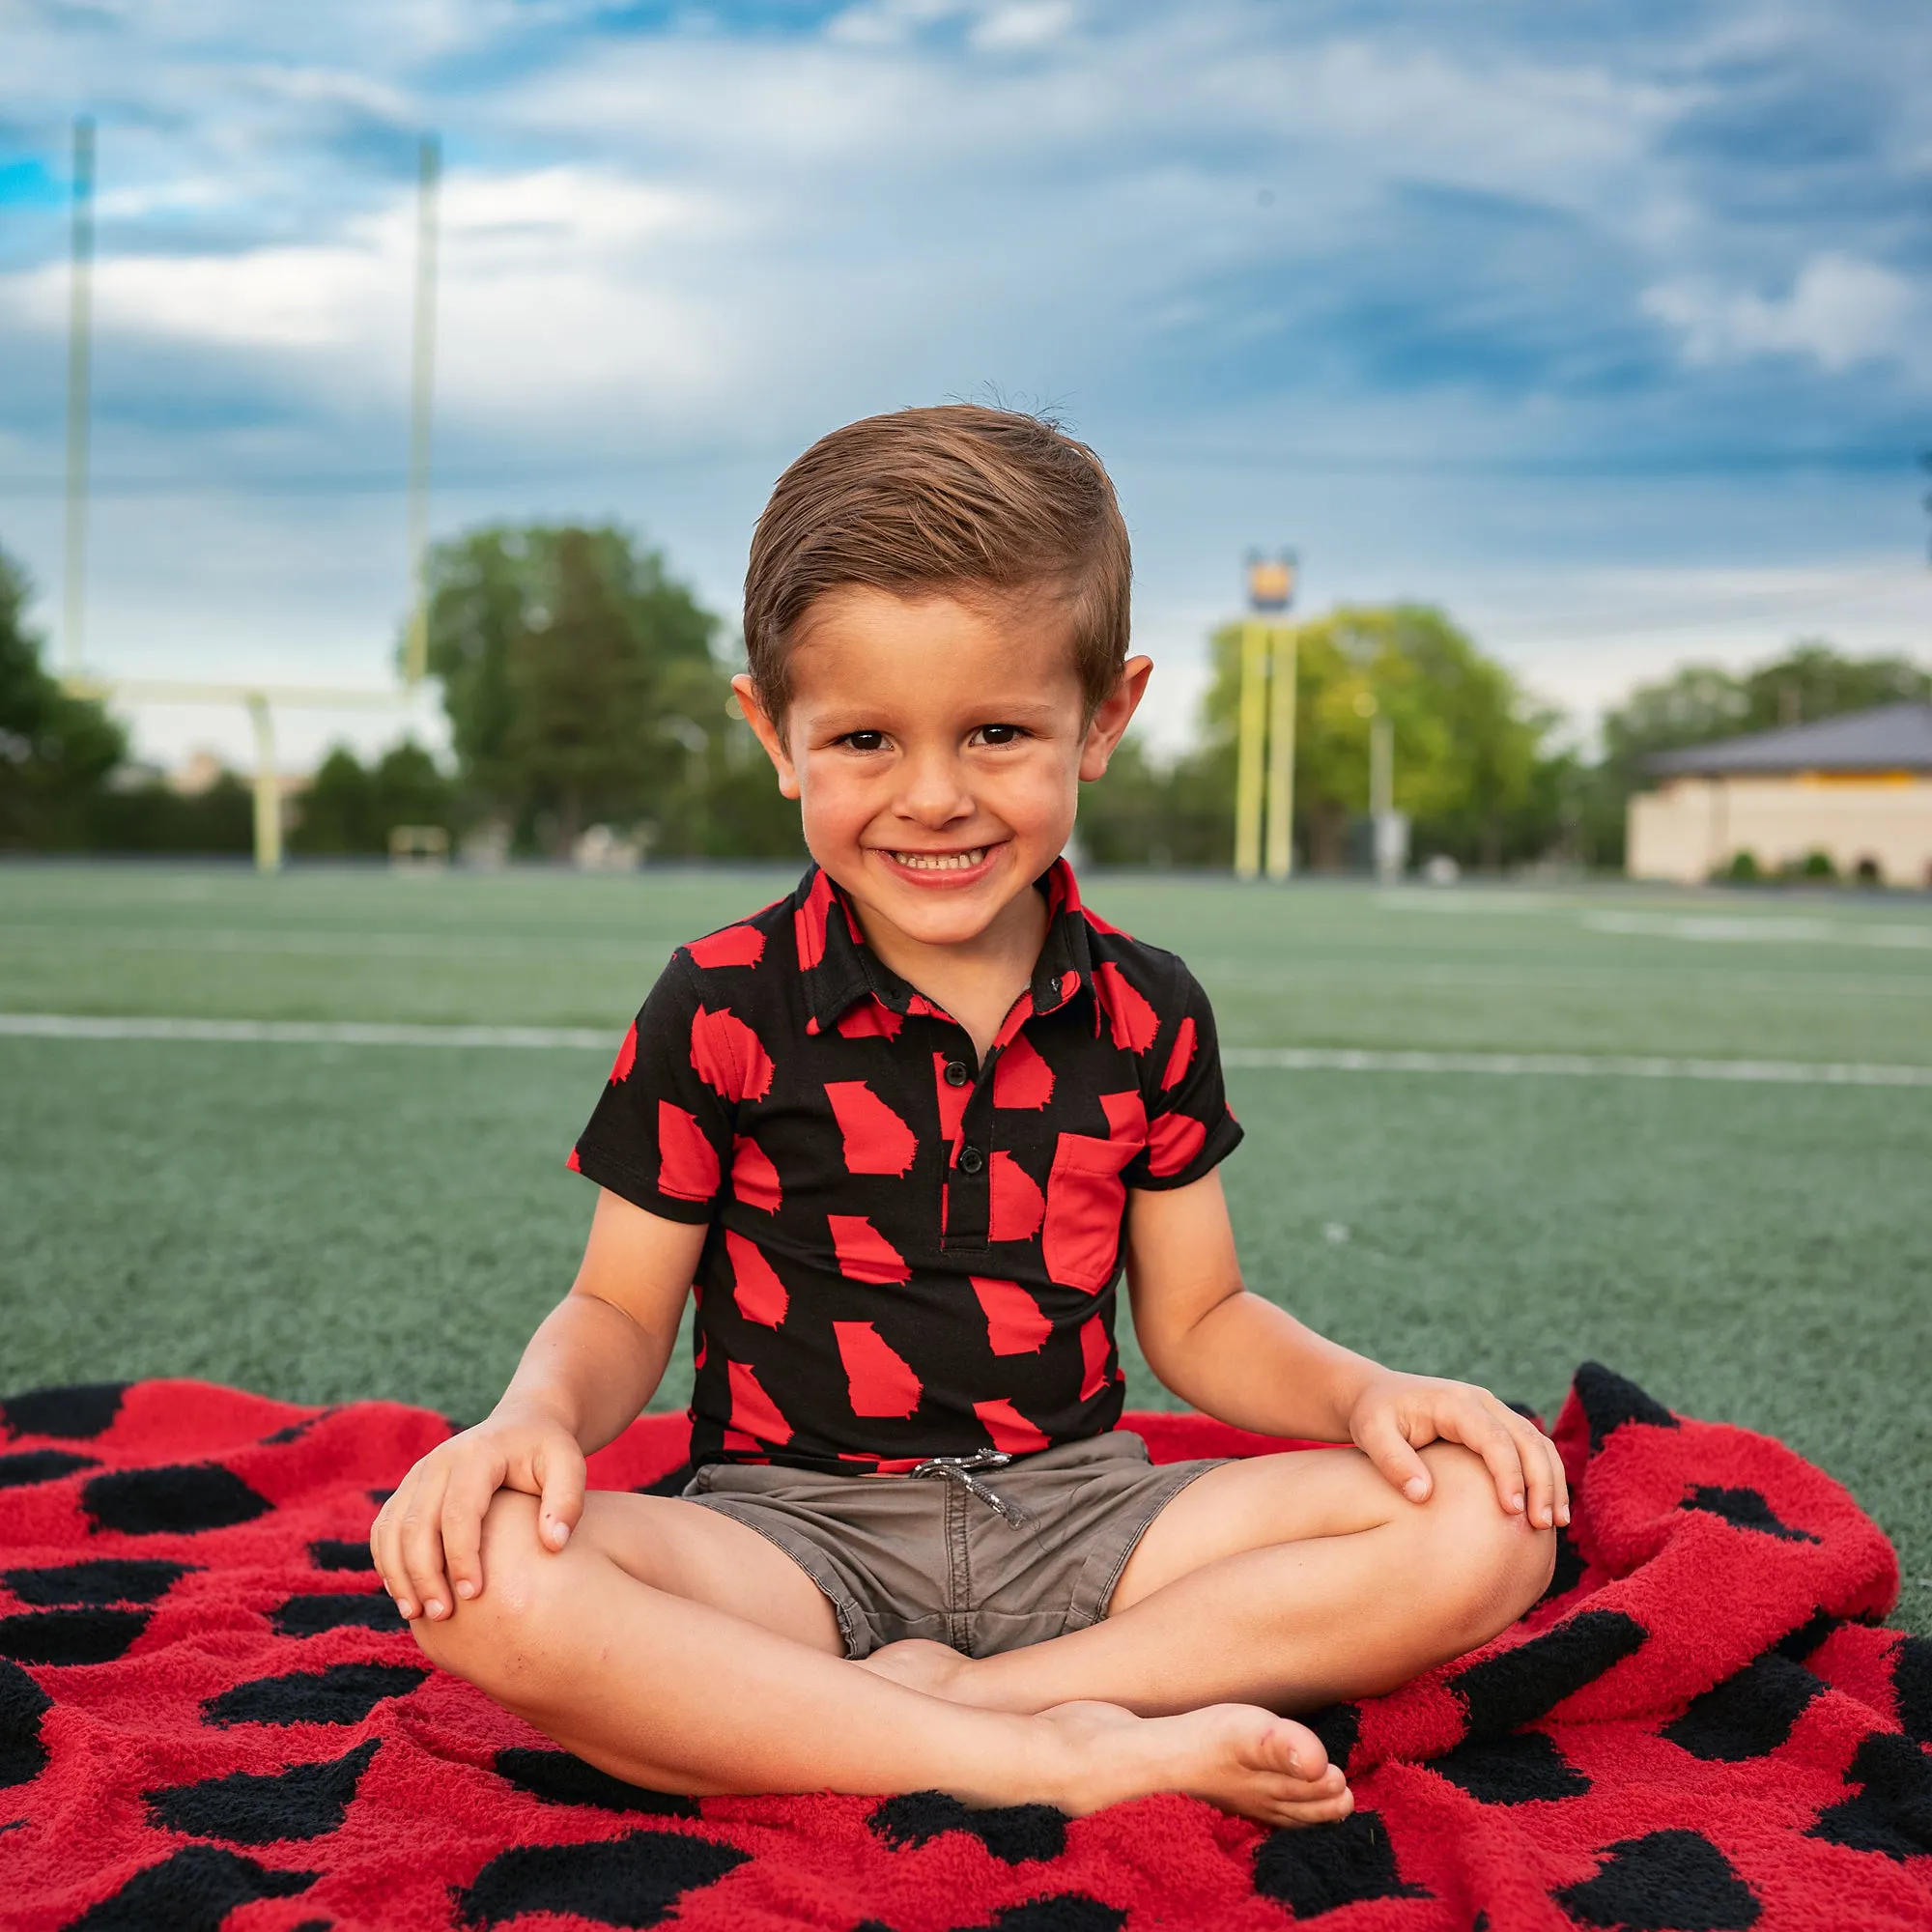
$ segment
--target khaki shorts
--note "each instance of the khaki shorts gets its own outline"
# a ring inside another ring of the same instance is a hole
[[[1179,1492],[1220,1461],[1205,1460],[1153,1465],[1140,1436],[1117,1431],[1019,1458],[936,1459],[907,1476],[839,1476],[762,1464],[712,1463],[698,1470],[683,1495],[758,1531],[799,1564],[831,1602],[850,1659],[903,1638],[934,1639],[974,1658],[1016,1649],[1101,1621],[1127,1559],[1155,1516]]]

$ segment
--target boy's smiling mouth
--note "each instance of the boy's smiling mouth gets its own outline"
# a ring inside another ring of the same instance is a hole
[[[990,846],[983,845],[964,850],[946,852],[890,848],[886,854],[898,868],[923,874],[956,875],[980,870],[994,849]]]

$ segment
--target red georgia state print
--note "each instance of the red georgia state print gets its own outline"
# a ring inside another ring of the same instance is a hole
[[[903,1120],[862,1080],[825,1083],[825,1092],[838,1125],[845,1167],[851,1175],[880,1175],[902,1176],[911,1169],[918,1151],[917,1137]]]
[[[832,1324],[840,1358],[847,1377],[852,1412],[857,1416],[908,1418],[917,1410],[923,1388],[913,1369],[883,1339],[872,1322],[862,1321],[835,1321]]]

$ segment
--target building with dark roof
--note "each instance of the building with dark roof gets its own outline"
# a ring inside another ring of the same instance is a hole
[[[1633,796],[1628,815],[1627,867],[1634,877],[1698,882],[1729,867],[1740,854],[1747,853],[1769,873],[1822,852],[1839,872],[1899,886],[1932,886],[1932,704],[1900,703],[1808,724],[1727,739],[1654,755],[1645,762],[1659,788]]]

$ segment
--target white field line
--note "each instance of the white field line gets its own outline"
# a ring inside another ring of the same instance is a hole
[[[1737,1083],[1916,1088],[1932,1089],[1932,1065],[1542,1054],[1495,1054],[1393,1050],[1233,1047],[1222,1049],[1223,1064],[1232,1068],[1400,1073],[1675,1079]]]
[[[1932,1088],[1932,1065],[1542,1054],[1509,1054],[1333,1048],[1229,1047],[1221,1054],[1226,1066],[1246,1070],[1322,1071],[1677,1079],[1754,1084]],[[68,1039],[497,1049],[614,1051],[615,1032],[597,1029],[298,1021],[273,1021],[0,1013],[0,1037]]]
[[[607,1029],[481,1026],[347,1022],[57,1015],[34,1013],[0,1013],[0,1036],[68,1039],[488,1049],[591,1050],[613,1053],[622,1035]]]
[[[1622,935],[1655,937],[1706,944],[1828,944],[1932,952],[1932,924],[1861,923],[1809,917],[1702,915],[1665,915],[1629,911],[1592,911],[1581,914],[1578,923],[1588,930]]]

